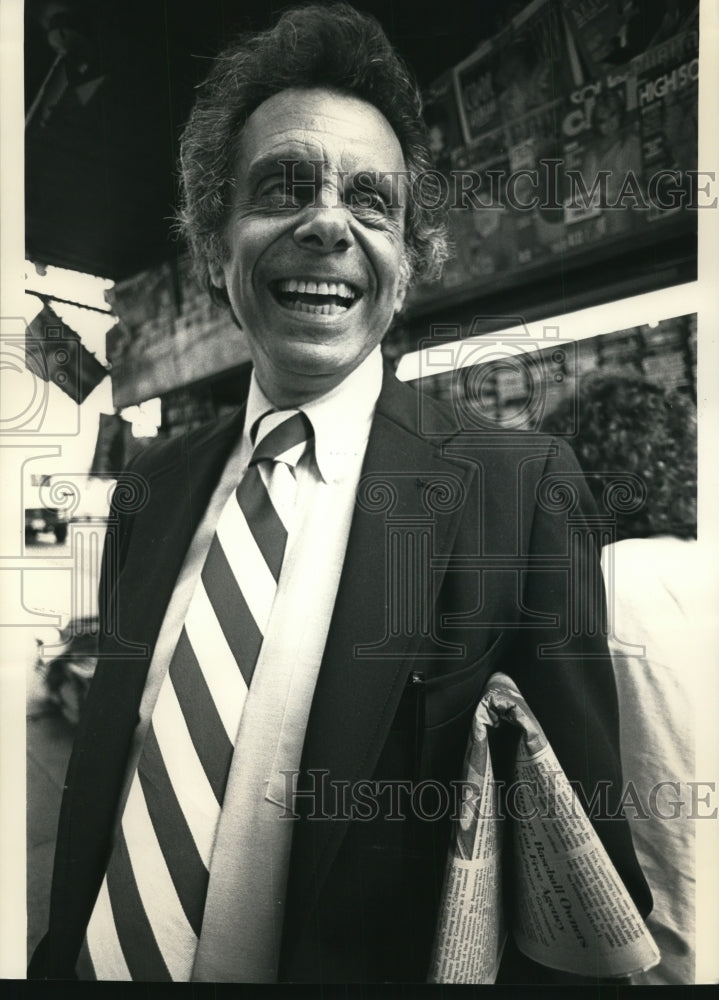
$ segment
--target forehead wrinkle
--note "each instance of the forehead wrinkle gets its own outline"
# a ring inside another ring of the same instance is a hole
[[[318,164],[328,170],[373,171],[389,171],[393,169],[404,169],[404,156],[399,148],[399,160],[395,160],[394,151],[386,150],[389,155],[384,164],[378,162],[377,147],[371,143],[358,143],[356,136],[352,147],[343,143],[343,137],[323,130],[315,130],[316,134],[329,135],[330,141],[326,143],[314,137],[310,138],[306,130],[294,129],[292,135],[282,130],[276,133],[277,141],[266,143],[250,162],[247,169],[251,175],[264,168],[278,166],[282,160],[292,160],[297,162]]]
[[[358,105],[373,139],[363,137],[364,128],[356,129],[356,118],[353,123],[323,100],[320,111],[310,107],[303,107],[299,125],[297,116],[276,105],[275,98],[270,98],[250,116],[240,139],[238,151],[240,158],[252,156],[250,167],[254,166],[256,160],[263,160],[274,155],[278,159],[316,160],[331,168],[395,170],[405,168],[404,152],[395,132],[381,113],[371,105],[340,97],[340,101],[346,100]],[[377,125],[381,134],[378,143]],[[290,88],[288,95],[294,94]]]
[[[346,115],[338,113],[324,104],[320,110],[305,109],[302,114],[302,124],[298,126],[296,116],[287,112],[284,108],[273,108],[268,112],[265,107],[274,99],[270,98],[250,115],[244,131],[253,131],[253,127],[258,124],[258,114],[265,110],[265,114],[259,116],[271,136],[280,134],[290,136],[299,136],[301,142],[303,134],[310,133],[323,134],[340,138],[349,138],[355,141],[359,138],[355,129],[348,121]],[[368,126],[377,125],[387,130],[387,134],[397,140],[396,134],[382,113],[372,105],[360,101],[356,102],[351,98],[346,98],[350,104],[359,106],[361,117],[366,119]],[[292,94],[293,90],[288,90],[287,94]]]
[[[271,146],[260,151],[250,162],[247,168],[247,175],[251,178],[267,170],[278,169],[285,170],[282,161],[294,161],[300,163],[307,163],[320,164],[323,168],[330,165],[327,157],[321,149],[315,149],[311,150],[305,146],[278,144],[274,150]]]

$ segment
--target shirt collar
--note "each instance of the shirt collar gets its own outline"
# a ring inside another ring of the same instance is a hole
[[[307,414],[313,426],[315,437],[315,456],[317,467],[324,482],[329,483],[341,480],[365,452],[375,406],[382,386],[382,358],[379,344],[339,385],[322,396],[298,407]],[[253,370],[247,404],[244,437],[248,442],[250,429],[258,418],[275,408],[262,391]]]

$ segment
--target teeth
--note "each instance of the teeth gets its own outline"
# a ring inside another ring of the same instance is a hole
[[[334,303],[326,304],[328,303],[315,305],[296,301],[288,304],[284,307],[294,311],[299,311],[316,315],[336,315],[346,312],[348,307]]]
[[[356,294],[353,288],[344,282],[317,282],[291,278],[279,281],[279,290],[283,292],[292,293],[324,295],[332,295],[351,300],[356,299]]]

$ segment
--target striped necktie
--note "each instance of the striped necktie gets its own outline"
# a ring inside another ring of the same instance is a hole
[[[223,509],[166,676],[162,682],[136,772],[133,778],[105,877],[89,923],[78,966],[80,978],[190,981],[201,928],[215,836],[242,710],[273,603],[291,522],[296,488],[294,469],[314,436],[307,415],[297,410],[267,413],[255,427],[254,450],[247,472]]]

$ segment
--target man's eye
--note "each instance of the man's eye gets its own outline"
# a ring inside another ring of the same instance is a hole
[[[388,206],[386,202],[379,192],[367,189],[359,188],[353,190],[349,193],[348,202],[352,210],[360,213],[365,212],[386,216],[388,212]]]
[[[258,191],[258,195],[261,201],[270,203],[275,207],[279,207],[291,209],[298,207],[299,202],[291,182],[281,178],[274,180],[270,180],[260,185]]]

